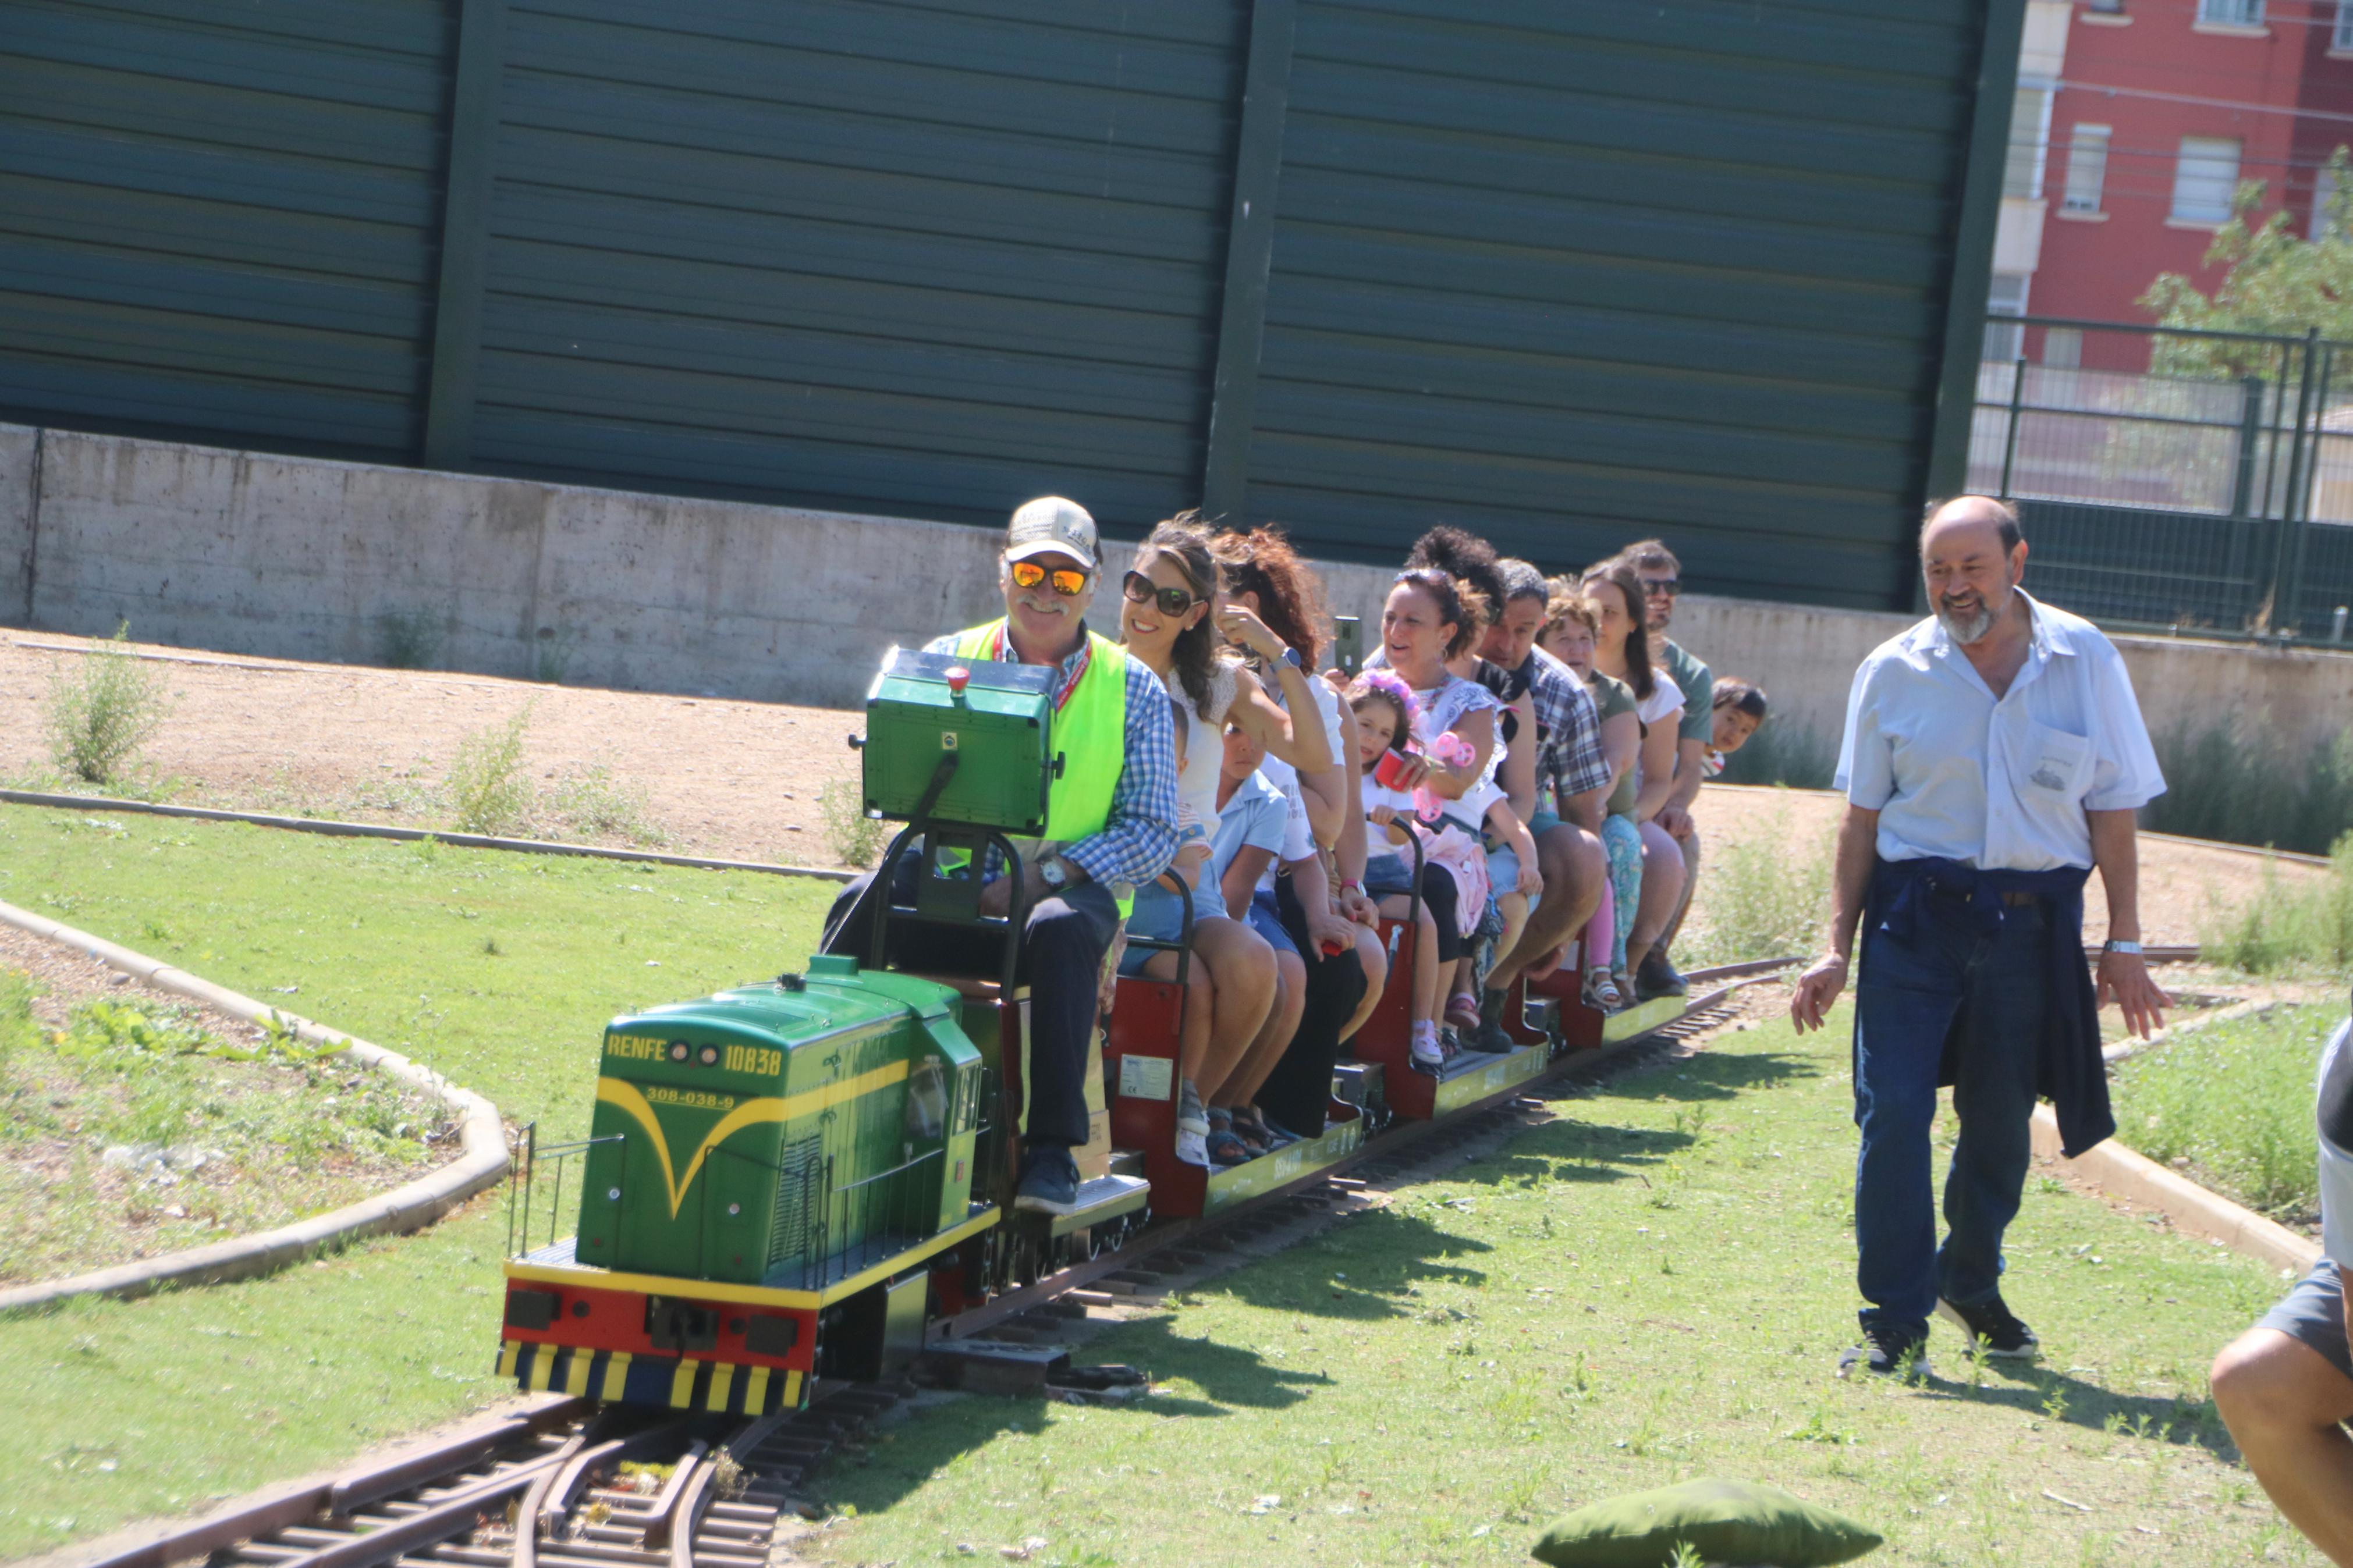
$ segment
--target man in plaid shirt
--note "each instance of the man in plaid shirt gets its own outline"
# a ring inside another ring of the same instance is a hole
[[[1538,732],[1535,768],[1538,805],[1527,826],[1537,846],[1544,891],[1513,950],[1498,958],[1487,979],[1481,1032],[1499,1031],[1504,993],[1525,970],[1550,967],[1558,950],[1590,921],[1598,908],[1608,863],[1599,834],[1610,773],[1600,748],[1598,714],[1582,681],[1563,664],[1534,645],[1545,620],[1549,588],[1541,572],[1528,562],[1505,558],[1495,563],[1505,602],[1480,644],[1481,680],[1508,704],[1524,692],[1531,697]]]

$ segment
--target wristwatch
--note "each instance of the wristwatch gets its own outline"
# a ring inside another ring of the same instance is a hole
[[[1303,670],[1303,661],[1297,648],[1286,645],[1281,657],[1282,661],[1296,670]]]
[[[2110,939],[2104,944],[2104,952],[2108,952],[2138,956],[2143,954],[2143,947],[2140,942],[2114,939]]]
[[[1066,888],[1068,878],[1060,856],[1047,858],[1039,863],[1040,877],[1050,889],[1059,891]]]

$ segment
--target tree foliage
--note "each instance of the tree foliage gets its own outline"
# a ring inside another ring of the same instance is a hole
[[[2316,235],[2307,239],[2294,233],[2285,209],[2258,221],[2266,184],[2260,181],[2242,181],[2234,195],[2232,217],[2217,230],[2202,264],[2227,269],[2210,296],[2181,273],[2160,273],[2139,301],[2163,326],[2298,337],[2316,327],[2322,338],[2353,342],[2353,173],[2347,147],[2338,146],[2329,159],[2328,197]],[[2179,338],[2158,340],[2151,366],[2160,375],[2279,378],[2283,358],[2274,345]]]

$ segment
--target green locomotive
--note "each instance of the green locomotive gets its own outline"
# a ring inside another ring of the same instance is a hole
[[[1007,1227],[1013,1162],[1006,1130],[1018,1123],[1021,993],[1011,984],[1011,940],[997,980],[934,980],[870,965],[894,915],[982,926],[974,865],[1005,833],[1039,831],[1053,765],[1050,697],[1040,672],[1008,665],[968,670],[953,660],[893,650],[869,696],[864,772],[869,809],[910,820],[886,864],[919,832],[926,846],[913,906],[893,910],[887,879],[839,937],[845,951],[815,955],[801,973],[613,1019],[604,1035],[589,1139],[532,1152],[529,1176],[554,1214],[577,1192],[576,1233],[530,1247],[535,1195],[522,1195],[523,1246],[511,1249],[500,1371],[525,1385],[622,1401],[752,1414],[803,1404],[815,1376],[884,1376],[920,1350],[925,1323],[1141,1218],[1147,1188],[1139,1179],[1103,1175],[1079,1215]]]

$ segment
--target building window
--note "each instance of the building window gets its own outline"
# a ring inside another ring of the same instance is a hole
[[[2250,26],[2261,26],[2264,19],[2264,0],[2199,0],[2197,20],[2201,23]]]
[[[2239,178],[2241,143],[2234,139],[2186,136],[2181,139],[2170,216],[2179,221],[2219,225],[2231,217],[2232,202]]]
[[[2026,311],[2030,274],[1995,272],[1991,275],[1988,309],[1989,320],[1984,332],[1983,355],[1988,362],[2012,362],[2020,357],[2022,348],[2022,328],[2015,322],[1998,320],[2003,317],[2021,317]]]
[[[2080,329],[2053,327],[2045,330],[2042,356],[2043,365],[2053,368],[2075,369],[2080,367],[2084,334]]]
[[[2014,98],[2003,189],[2003,196],[2033,199],[2042,196],[2045,154],[2053,90],[2052,86],[2020,82]]]
[[[2100,211],[2111,131],[2107,126],[2079,123],[2073,128],[2066,170],[2063,211],[2091,213]]]
[[[2353,50],[2353,0],[2339,0],[2337,12],[2332,37],[2332,47],[2337,50]]]

